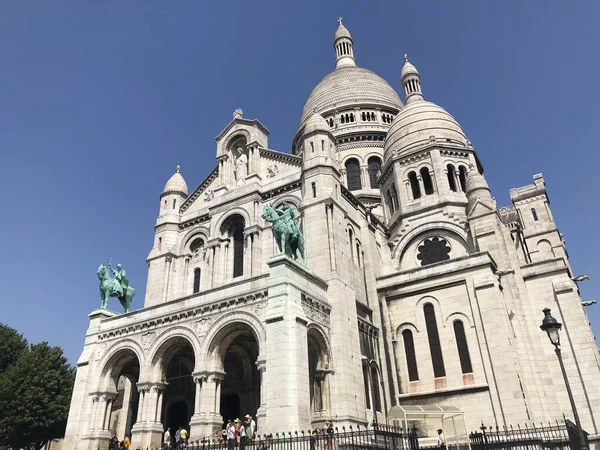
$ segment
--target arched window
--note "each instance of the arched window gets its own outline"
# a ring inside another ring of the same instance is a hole
[[[373,407],[376,412],[381,412],[382,410],[381,405],[381,401],[379,385],[379,376],[376,367],[371,367],[371,379],[372,387],[373,403]]]
[[[447,175],[449,187],[451,191],[456,192],[457,190],[455,176],[455,168],[453,165],[449,164],[448,166],[447,164]]]
[[[451,249],[446,240],[439,237],[432,237],[424,240],[420,246],[419,244],[417,257],[421,262],[421,266],[424,266],[438,262],[449,260]]]
[[[465,192],[466,192],[466,180],[467,170],[465,166],[460,166],[459,169],[459,179],[462,191]]]
[[[371,112],[371,117],[372,121],[375,121],[375,113],[373,112]]]
[[[362,121],[366,121],[366,119],[365,112],[362,112]]]
[[[176,199],[173,199],[172,209],[175,209],[176,207]]]
[[[394,204],[392,199],[392,195],[389,189],[387,191],[387,204],[388,210],[390,217],[395,211]]]
[[[360,168],[358,160],[354,158],[350,158],[345,164],[346,169],[347,173],[347,180],[348,188],[350,191],[362,189],[360,173]]]
[[[377,175],[379,171],[380,173],[381,167],[381,159],[375,156],[373,156],[368,159],[368,169],[370,181],[370,187],[373,189],[379,189],[379,186],[377,182]]]
[[[408,178],[410,183],[412,194],[413,199],[417,199],[421,197],[421,194],[419,184],[416,173],[413,171],[408,174]]]
[[[431,176],[427,167],[424,167],[420,169],[420,173],[422,178],[425,192],[426,195],[431,195],[434,191],[433,186],[433,182]]]
[[[358,266],[361,267],[361,258],[360,245],[357,241],[356,245],[356,249],[357,261]]]
[[[314,182],[311,183],[312,189],[313,198],[316,198],[317,195],[316,190],[316,183]]]
[[[196,238],[190,245],[190,251],[193,255],[194,254],[199,251],[204,247],[204,242],[202,238]]]
[[[413,335],[411,330],[406,329],[402,333],[403,340],[406,360],[408,369],[409,381],[416,381],[419,379],[417,365],[415,348],[414,343]]]
[[[398,193],[396,188],[395,183],[392,183],[392,202],[394,210],[397,210],[399,206],[398,203]]]
[[[368,379],[369,379],[368,367],[364,366],[363,367],[363,378],[365,393],[365,397],[366,409],[370,409],[371,405],[370,398],[369,390],[370,391]]]
[[[455,320],[453,325],[461,365],[462,373],[465,374],[473,372],[468,348],[464,328],[463,322],[459,320]]]
[[[243,275],[244,255],[244,222],[237,222],[234,229],[233,238],[234,243],[233,254],[234,263],[233,268],[233,278],[238,277]]]
[[[340,121],[343,125],[345,122],[345,120],[344,115],[341,115],[340,120]]]
[[[194,271],[193,294],[198,293],[200,290],[200,284],[201,270],[198,268],[197,267]]]
[[[353,243],[353,232],[350,228],[348,231],[349,237],[350,256],[350,257],[353,261],[354,258]]]
[[[535,208],[531,208],[531,210],[532,216],[534,221],[538,221],[538,216],[536,212]]]
[[[354,114],[352,113],[350,113],[350,121],[353,122],[354,122]]]
[[[434,373],[434,377],[438,378],[441,377],[445,377],[445,370],[440,341],[438,331],[434,309],[433,305],[430,303],[424,304],[424,313],[430,351]]]

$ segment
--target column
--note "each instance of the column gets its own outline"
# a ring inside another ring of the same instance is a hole
[[[167,385],[166,383],[159,383],[153,385],[149,390],[147,394],[146,407],[146,416],[148,422],[160,422],[161,415],[162,411],[162,403],[163,393]]]
[[[245,253],[244,258],[244,276],[252,276],[252,232],[247,232],[249,233],[245,233],[245,244],[244,249]]]
[[[423,180],[421,175],[419,174],[418,173],[417,178],[421,194],[421,197],[423,197],[427,194],[425,194],[425,189]]]
[[[260,404],[257,410],[257,419],[260,420],[264,419],[266,416],[266,402],[265,385],[266,381],[265,377],[266,367],[266,361],[257,361],[256,363],[260,378]]]
[[[230,268],[229,260],[230,246],[230,241],[228,238],[224,243],[224,247],[221,253],[221,261],[219,273],[220,273],[220,284],[225,284],[231,277],[229,276]]]
[[[98,425],[98,417],[99,403],[100,397],[97,395],[93,395],[91,399],[92,399],[92,406],[91,415],[90,430],[94,430],[98,428],[97,423]]]
[[[146,395],[149,390],[148,386],[138,386],[139,397],[138,410],[138,418],[137,423],[147,422],[145,415],[146,411]]]
[[[221,391],[222,383],[224,379],[224,375],[213,375],[213,379],[215,384],[215,395],[214,406],[213,410],[215,414],[220,415],[220,403]]]
[[[195,397],[194,416],[198,416],[204,412],[202,403],[203,387],[206,383],[207,379],[206,375],[202,374],[194,375],[193,373],[193,380],[195,384]]]
[[[184,261],[184,267],[183,282],[182,291],[181,291],[183,296],[186,296],[188,292],[187,281],[189,269],[190,258],[186,257]]]
[[[165,282],[163,300],[165,302],[169,301],[168,300],[168,295],[170,280],[172,257],[168,255],[165,259],[166,265]]]

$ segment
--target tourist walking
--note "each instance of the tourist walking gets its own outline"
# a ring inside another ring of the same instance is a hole
[[[187,443],[188,436],[186,428],[182,428],[180,431],[181,444],[185,446]]]
[[[171,437],[170,428],[167,428],[167,429],[164,434],[163,440],[163,444],[165,449],[170,449]]]
[[[239,419],[235,419],[238,421],[239,425],[240,439],[239,450],[245,450],[247,442],[247,438],[245,422],[244,424],[240,423]]]
[[[439,429],[437,430],[438,434],[438,441],[437,446],[439,449],[446,450],[446,442],[444,434],[442,429]]]
[[[248,413],[245,417],[244,427],[247,440],[247,445],[254,438],[256,425],[255,422],[252,417]]]
[[[178,447],[180,445],[181,437],[181,427],[179,427],[175,434],[176,447]]]

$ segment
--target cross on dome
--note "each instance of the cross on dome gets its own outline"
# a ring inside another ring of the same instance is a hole
[[[176,173],[180,173],[180,167],[178,164],[176,167]]]
[[[404,58],[405,62],[408,62],[409,60],[408,55],[406,54],[404,54]]]
[[[342,26],[343,17],[339,16],[337,20],[339,24],[339,26]]]

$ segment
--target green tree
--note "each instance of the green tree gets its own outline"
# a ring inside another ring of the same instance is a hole
[[[28,343],[26,339],[15,330],[1,323],[0,324],[0,374],[4,372],[8,367],[9,365],[14,364],[23,353],[27,351],[28,347]]]
[[[5,446],[9,448],[39,450],[50,440],[63,437],[65,430],[75,375],[75,371],[68,363],[60,347],[50,347],[47,342],[31,345],[30,350],[21,354],[17,361],[0,374],[0,447]]]

